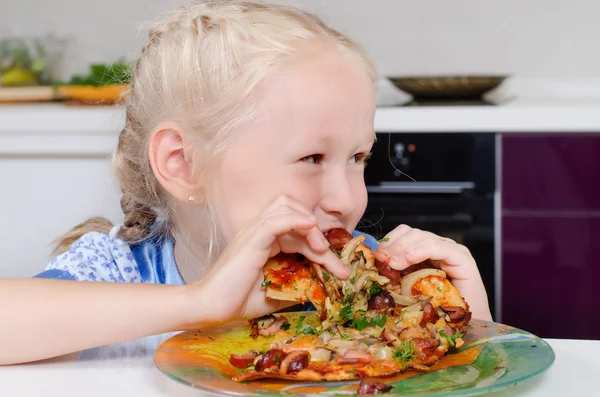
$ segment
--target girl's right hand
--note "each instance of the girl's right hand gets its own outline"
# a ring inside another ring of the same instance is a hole
[[[192,323],[203,322],[212,325],[242,318],[248,319],[262,316],[292,305],[292,302],[275,301],[266,298],[265,291],[261,286],[264,279],[263,268],[268,259],[281,252],[302,254],[311,261],[321,264],[338,277],[344,279],[349,278],[349,270],[329,248],[329,244],[318,226],[316,217],[298,201],[282,195],[274,201],[259,217],[256,221],[240,232],[236,236],[228,245],[208,274],[201,280],[191,285],[193,297],[191,301],[197,306],[191,308]]]

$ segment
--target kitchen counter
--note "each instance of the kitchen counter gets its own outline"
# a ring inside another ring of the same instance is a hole
[[[199,390],[180,384],[164,375],[155,368],[152,361],[152,354],[158,344],[172,334],[166,334],[81,352],[78,358],[74,357],[43,363],[31,364],[0,368],[0,382],[3,395],[18,396],[72,397],[93,396],[130,397],[134,395],[148,397],[175,396],[182,397],[207,395]],[[488,397],[507,397],[516,395],[526,397],[598,396],[600,386],[597,379],[600,372],[600,341],[546,339],[556,353],[556,361],[545,373],[533,379],[505,390],[487,394]]]
[[[379,107],[376,112],[375,127],[376,132],[489,132],[512,133],[600,133],[600,100],[588,101],[545,101],[521,100],[493,106]],[[0,105],[0,155],[45,154],[108,155],[113,149],[124,121],[124,109],[119,107],[67,107],[61,104],[41,104],[37,105]]]

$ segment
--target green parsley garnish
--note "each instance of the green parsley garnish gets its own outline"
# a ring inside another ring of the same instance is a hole
[[[236,372],[241,373],[245,373],[249,371],[248,369],[236,369]]]
[[[413,342],[408,340],[403,340],[405,341],[401,341],[395,353],[394,354],[394,358],[402,362],[403,367],[407,365],[407,363],[415,359],[416,357],[415,351],[415,347]]]
[[[266,280],[261,284],[261,288],[265,288],[272,284],[272,282],[270,281],[266,281]]]
[[[356,282],[355,281],[356,276],[352,276],[350,279],[350,282],[352,283]]]
[[[247,365],[247,367],[253,367],[254,366],[253,362],[248,362]]]
[[[377,326],[382,327],[385,325],[386,321],[386,315],[380,316],[382,315],[378,315],[373,318],[372,318],[370,322],[370,326]]]
[[[303,334],[307,335],[311,334],[314,335],[318,335],[319,333],[311,326],[309,326],[305,328],[300,332]]]
[[[345,339],[349,339],[351,336],[348,334],[342,334],[342,338]]]
[[[347,318],[345,319],[352,320],[353,318],[352,305],[345,305],[341,310],[339,314],[340,319]]]
[[[379,239],[378,242],[385,242],[389,241],[389,238],[386,237],[386,238]]]
[[[360,331],[366,328],[369,324],[369,323],[366,317],[365,316],[361,316],[358,321],[353,322],[353,327]]]
[[[291,325],[289,322],[287,322],[283,324],[280,326],[281,331],[282,330],[289,330],[289,329]]]
[[[383,289],[381,286],[377,284],[373,284],[370,288],[370,295],[372,296],[378,293],[383,291]]]
[[[302,328],[304,319],[306,318],[306,316],[302,316],[299,318],[299,322],[296,324],[295,328],[296,330],[300,330]]]
[[[330,276],[327,272],[323,271],[322,270],[323,277],[325,281],[329,281],[330,280]]]
[[[344,295],[342,303],[347,303],[351,301],[352,299],[353,291],[350,289],[348,288],[344,290]]]
[[[465,335],[463,334],[456,334],[452,336],[448,336],[443,329],[442,331],[441,329],[440,334],[441,336],[445,338],[448,342],[450,346],[454,347],[456,339],[461,338]]]

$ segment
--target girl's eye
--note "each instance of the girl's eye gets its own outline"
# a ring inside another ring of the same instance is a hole
[[[317,164],[321,162],[323,158],[323,155],[321,154],[315,154],[304,157],[300,161]]]
[[[350,161],[355,164],[366,164],[366,163],[368,159],[371,155],[371,153],[359,153],[352,156],[352,157]]]

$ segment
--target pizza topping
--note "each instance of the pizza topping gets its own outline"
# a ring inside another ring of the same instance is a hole
[[[359,385],[358,395],[371,395],[389,392],[393,388],[380,381],[373,379],[362,379]]]
[[[372,296],[371,297],[368,302],[368,310],[383,311],[395,308],[395,301],[391,295],[391,294],[386,291],[382,291]]]
[[[388,328],[384,328],[382,335],[383,340],[387,342],[392,343],[398,340],[398,336],[395,332]]]
[[[441,306],[441,309],[446,313],[447,313],[450,318],[450,322],[459,322],[465,319],[466,315],[466,311],[461,307],[453,306]]]
[[[347,231],[341,228],[335,228],[337,229],[332,229],[324,234],[325,237],[333,248],[337,250],[341,249],[352,239],[352,235]]]
[[[462,338],[463,334],[454,334],[451,328],[450,330],[446,329],[440,331],[440,335],[445,338],[448,342],[449,345],[453,347],[455,346],[460,347],[455,342],[460,339],[460,345],[464,344],[464,341],[460,338]]]
[[[397,349],[394,354],[394,358],[398,360],[405,366],[416,358],[416,353],[417,347],[414,341],[408,340],[404,340],[396,344]]]
[[[356,250],[359,244],[365,241],[365,235],[359,235],[348,242],[343,248],[340,254],[340,259],[344,264],[349,265],[351,264],[356,255]]]
[[[251,351],[246,354],[242,355],[232,354],[230,357],[229,362],[235,367],[241,369],[246,369],[253,366],[253,362],[258,355],[258,352]]]
[[[383,262],[376,260],[375,260],[374,265],[375,263],[375,266],[378,270],[380,275],[385,277],[389,279],[392,284],[396,284],[400,281],[401,275],[400,277],[400,272],[392,268],[387,264]]]
[[[310,360],[313,361],[318,361],[327,362],[331,361],[333,354],[334,353],[330,350],[325,348],[316,348],[318,349],[313,349],[309,350],[310,354]]]
[[[267,336],[272,335],[281,330],[284,324],[288,324],[288,319],[284,316],[279,316],[279,317],[271,321],[270,324],[261,327],[260,321],[258,325],[259,330],[259,334],[263,336]]]
[[[356,340],[347,339],[339,338],[334,338],[327,343],[327,347],[333,350],[337,353],[342,356],[349,350],[356,350],[359,346],[359,342]]]
[[[426,329],[428,330],[431,337],[435,338],[437,333],[437,329],[435,325],[431,323],[427,323],[426,325]]]
[[[274,315],[270,314],[259,318],[255,320],[257,324],[259,330],[262,329],[268,328],[269,326],[275,322],[276,318]]]
[[[276,349],[272,349],[257,357],[254,362],[254,366],[256,371],[260,372],[272,367],[279,367],[279,365],[285,356],[285,354],[282,350]]]
[[[410,296],[402,295],[392,291],[388,291],[389,293],[392,297],[397,305],[404,306],[410,306],[415,304],[418,303],[421,297],[419,296]]]
[[[428,268],[426,269],[422,269],[408,274],[402,278],[401,282],[402,290],[402,294],[407,296],[416,295],[413,292],[413,287],[420,279],[431,276],[437,276],[441,277],[446,278],[446,273],[441,270],[437,269],[432,269]]]
[[[453,336],[455,332],[454,331],[449,325],[445,325],[444,330],[443,330],[446,334],[447,335],[451,337],[452,336]]]
[[[422,309],[423,313],[422,320],[421,318],[420,326],[425,328],[426,327],[428,323],[436,323],[439,318],[439,317],[436,311],[431,303],[427,303]]]
[[[336,361],[340,364],[370,364],[373,360],[373,354],[367,351],[355,350],[347,350],[341,358]]]
[[[377,360],[390,360],[394,358],[394,351],[391,347],[384,345],[379,345],[377,346],[373,346],[372,349],[374,352],[374,359]]]
[[[298,350],[290,353],[281,361],[280,372],[282,375],[293,374],[297,373],[308,366],[311,356],[309,352],[304,350]]]
[[[312,264],[311,262],[311,268],[313,269],[316,274],[318,279],[323,283],[325,283],[326,279],[325,278],[325,274],[326,274],[322,269],[321,265],[317,264],[313,262]],[[327,275],[327,279],[328,281],[330,277],[328,273]]]
[[[427,361],[429,357],[433,355],[440,344],[436,339],[430,338],[415,338],[412,340],[415,346],[415,352],[420,359],[424,361]]]

